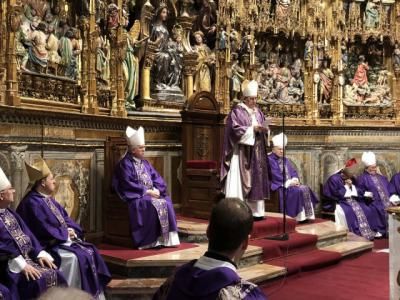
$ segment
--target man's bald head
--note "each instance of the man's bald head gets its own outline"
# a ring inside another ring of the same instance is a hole
[[[248,237],[253,227],[253,219],[252,212],[248,205],[239,199],[235,198],[226,198],[217,203],[211,213],[209,225],[207,233],[209,241],[209,250],[218,252],[233,251],[237,249]]]

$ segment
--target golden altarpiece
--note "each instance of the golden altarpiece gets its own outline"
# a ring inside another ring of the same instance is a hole
[[[259,84],[258,104],[273,121],[273,133],[279,133],[282,117],[287,125],[286,132],[289,136],[288,155],[299,171],[300,179],[318,192],[320,184],[349,157],[359,157],[364,150],[375,150],[381,171],[389,177],[400,170],[400,1],[396,0],[157,0],[86,0],[80,1],[58,0],[2,0],[0,6],[0,163],[17,188],[17,199],[22,198],[27,181],[23,161],[31,161],[41,154],[48,161],[58,180],[58,198],[73,217],[80,221],[93,238],[102,237],[102,196],[110,174],[105,174],[104,142],[121,136],[126,125],[145,127],[149,158],[169,184],[176,207],[180,208],[182,191],[183,142],[189,138],[196,139],[196,159],[220,159],[203,154],[211,135],[201,128],[196,136],[186,137],[180,112],[189,109],[188,99],[195,99],[197,95],[218,104],[217,114],[226,114],[241,97],[241,84],[246,79],[256,79]]]

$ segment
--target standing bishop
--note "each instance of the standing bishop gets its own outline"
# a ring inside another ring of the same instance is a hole
[[[238,198],[247,202],[251,209],[255,220],[259,220],[264,219],[265,211],[265,199],[269,199],[269,176],[268,163],[266,151],[267,134],[269,130],[267,124],[264,114],[256,105],[258,90],[258,85],[256,81],[244,81],[242,85],[243,97],[243,101],[233,107],[227,118],[224,136],[224,140],[221,164],[221,181],[225,194],[226,198]]]

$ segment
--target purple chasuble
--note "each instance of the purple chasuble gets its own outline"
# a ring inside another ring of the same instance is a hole
[[[0,300],[12,300],[11,295],[9,289],[5,286],[1,284],[0,285]]]
[[[286,204],[287,214],[291,217],[295,217],[304,209],[306,217],[311,217],[313,214],[313,208],[319,200],[313,191],[307,185],[301,185],[299,186],[291,186],[286,189],[286,198],[287,202]],[[285,157],[285,164],[283,164],[283,158],[278,157],[274,152],[268,155],[269,164],[271,171],[271,191],[279,191],[280,211],[283,212],[283,191],[284,193],[283,184],[288,180],[299,176],[289,160]],[[285,165],[285,178],[283,181],[283,165]]]
[[[336,173],[329,177],[323,187],[323,195],[338,203],[344,212],[349,231],[362,236],[370,240],[374,239],[375,234],[373,225],[375,216],[374,212],[364,201],[359,189],[357,187],[355,178],[352,178],[353,185],[357,188],[358,197],[354,197],[345,198],[346,191],[345,187],[345,183],[340,173]]]
[[[226,121],[224,136],[224,140],[221,163],[221,184],[223,188],[226,183],[226,178],[230,168],[230,164],[234,151],[235,147],[238,147],[240,172],[244,198],[250,200],[261,200],[270,198],[270,194],[269,185],[270,187],[268,162],[266,152],[266,136],[262,133],[255,133],[255,142],[254,146],[239,144],[241,138],[249,127],[253,126],[251,116],[246,109],[240,105],[236,105],[229,114]],[[261,110],[256,107],[256,118],[259,125],[264,125],[265,117]]]
[[[226,267],[220,267],[209,270],[205,270],[195,267],[196,260],[194,260],[177,269],[177,270],[159,289],[153,297],[153,300],[196,300],[221,299],[232,300],[240,299],[253,300],[265,300],[266,298],[262,291],[255,285],[240,278],[234,270]]]
[[[372,201],[366,198],[366,202],[371,201],[368,205],[374,212],[375,215],[373,227],[384,236],[387,232],[388,222],[386,210],[391,204],[389,200],[390,195],[389,190],[390,185],[387,178],[384,176],[379,174],[371,175],[365,170],[357,179],[358,186],[360,190],[362,197],[366,191],[372,192],[373,196]]]
[[[60,265],[60,258],[57,251],[59,249],[63,249],[74,253],[78,258],[81,276],[81,281],[82,289],[96,297],[102,292],[111,279],[111,276],[105,263],[95,246],[89,243],[82,241],[83,237],[83,232],[80,226],[71,219],[65,210],[56,200],[51,197],[47,197],[33,190],[24,197],[17,209],[18,214],[22,217],[35,235],[43,247],[45,247],[56,259],[56,263]],[[69,246],[63,244],[68,241],[68,228],[72,228],[79,237]]]
[[[65,279],[59,271],[43,267],[36,263],[38,254],[43,250],[38,241],[28,228],[21,218],[15,213],[7,208],[4,212],[0,212],[0,250],[1,264],[0,279],[8,288],[13,300],[18,299],[24,300],[37,298],[44,291],[51,287],[59,285],[66,285]],[[10,271],[7,265],[8,260],[19,256],[22,255],[28,264],[38,269],[41,273],[42,277],[36,280],[27,281],[25,276],[22,272],[18,273],[14,273]]]
[[[130,226],[132,239],[135,247],[139,248],[154,243],[161,236],[168,238],[169,232],[177,231],[176,218],[172,202],[167,193],[167,187],[164,180],[147,160],[138,160],[134,159],[131,153],[127,152],[123,158],[118,163],[115,168],[112,181],[113,188],[123,202],[127,202],[129,208]],[[146,194],[147,189],[157,188],[160,193],[159,199],[155,199]]]
[[[389,191],[390,195],[394,195],[395,194],[399,196],[400,196],[400,173],[398,173],[392,176],[389,187]]]

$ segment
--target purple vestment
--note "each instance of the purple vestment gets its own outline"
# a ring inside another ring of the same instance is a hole
[[[323,192],[324,196],[338,203],[342,209],[345,215],[347,225],[349,230],[357,235],[361,235],[370,240],[374,238],[375,232],[374,223],[375,213],[364,201],[360,190],[357,186],[355,178],[352,178],[352,182],[357,191],[358,197],[351,197],[345,198],[346,191],[345,184],[340,172],[329,177],[323,187]]]
[[[379,174],[372,175],[365,171],[357,178],[358,187],[362,196],[367,191],[372,192],[373,197],[368,205],[374,212],[375,217],[373,221],[374,223],[373,225],[371,220],[371,226],[377,231],[384,235],[387,233],[387,229],[388,223],[387,214],[385,210],[387,207],[391,206],[389,199],[390,195],[389,190],[389,183],[388,179],[384,176]],[[369,198],[365,198],[368,203]]]
[[[83,232],[80,226],[71,219],[63,207],[54,199],[50,197],[45,197],[32,189],[24,198],[18,206],[17,211],[31,229],[43,247],[44,247],[56,258],[59,266],[60,260],[57,250],[62,249],[72,252],[77,256],[80,268],[82,289],[96,297],[100,294],[111,279],[108,269],[98,251],[94,245],[82,241],[83,237]],[[68,228],[73,228],[79,239],[69,246],[63,245],[68,239]]]
[[[153,297],[153,300],[197,300],[220,299],[227,299],[265,300],[266,298],[262,291],[256,285],[241,279],[235,271],[229,268],[225,267],[214,268],[210,270],[205,270],[195,267],[196,259],[180,267],[159,289]],[[235,290],[240,291],[240,297],[229,296],[229,286]],[[223,288],[227,292],[223,294],[227,297],[217,298]]]
[[[286,214],[292,217],[296,217],[304,208],[306,217],[310,217],[314,214],[312,209],[319,200],[313,191],[307,186],[301,185],[299,186],[291,186],[286,189]],[[274,152],[268,155],[269,164],[271,171],[271,191],[279,191],[280,211],[283,212],[283,185],[288,179],[297,178],[299,176],[289,160],[285,158],[285,178],[283,181],[283,158],[278,157]]]
[[[0,279],[8,288],[13,300],[21,300],[37,298],[42,292],[51,287],[59,285],[66,285],[65,279],[59,271],[42,267],[36,263],[38,254],[43,250],[38,241],[20,217],[10,209],[6,209],[4,212],[0,212],[0,272]],[[25,276],[22,272],[18,273],[11,272],[7,266],[8,260],[18,257],[19,255],[23,256],[27,263],[38,269],[41,273],[42,277],[36,280],[27,281]]]
[[[135,161],[131,153],[127,152],[123,158],[118,163],[115,168],[112,183],[113,188],[120,198],[128,204],[132,239],[135,247],[139,248],[154,243],[161,236],[166,236],[170,232],[177,231],[176,218],[172,202],[167,193],[167,187],[164,180],[147,160],[139,160]],[[160,193],[159,199],[152,199],[151,195],[146,194],[147,189],[157,188]]]
[[[400,173],[398,173],[392,176],[389,187],[389,191],[390,195],[395,195],[393,194],[400,196]]]
[[[255,133],[255,141],[254,146],[239,144],[241,138],[249,127],[252,127],[252,121],[251,116],[245,108],[240,105],[236,105],[229,114],[226,121],[226,125],[224,135],[224,140],[221,163],[221,183],[224,188],[226,182],[226,178],[230,168],[230,163],[236,146],[238,146],[240,173],[244,199],[257,200],[269,199],[270,195],[269,186],[270,186],[269,177],[268,162],[266,154],[266,138],[264,133]],[[264,124],[265,118],[260,109],[256,108],[256,120],[260,126]]]
[[[11,295],[9,289],[5,286],[1,284],[0,285],[0,300],[12,300]]]

